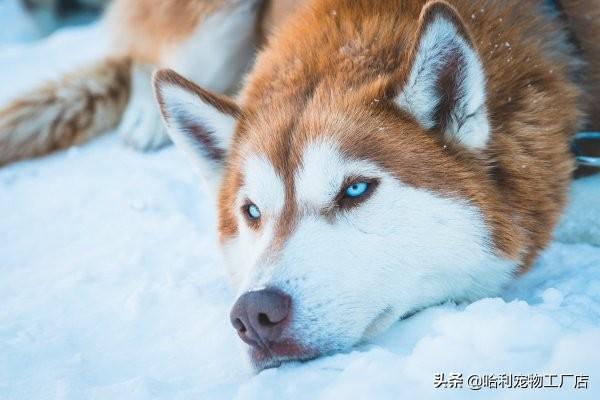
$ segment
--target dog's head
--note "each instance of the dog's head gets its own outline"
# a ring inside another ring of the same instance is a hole
[[[218,207],[220,239],[231,280],[240,295],[231,312],[232,323],[247,347],[257,369],[279,365],[282,361],[304,359],[349,348],[381,331],[398,319],[427,306],[449,300],[469,300],[498,291],[512,275],[516,264],[511,229],[480,159],[488,143],[490,131],[486,107],[485,77],[477,52],[461,19],[450,6],[436,1],[422,10],[419,28],[404,66],[390,74],[376,77],[343,93],[327,77],[311,88],[310,94],[293,92],[299,88],[291,78],[285,94],[274,91],[260,101],[252,101],[252,92],[260,91],[261,77],[250,76],[245,94],[240,103],[205,91],[171,71],[159,71],[155,77],[156,91],[164,119],[174,142],[183,149],[211,185],[219,186]],[[256,69],[270,60],[262,55]]]

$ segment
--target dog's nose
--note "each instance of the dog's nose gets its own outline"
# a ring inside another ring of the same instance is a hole
[[[261,348],[268,347],[270,343],[277,340],[281,335],[284,323],[289,313],[291,305],[291,300],[289,296],[279,291],[271,289],[263,289],[244,293],[235,303],[230,314],[231,323],[236,330],[243,341],[252,346]]]

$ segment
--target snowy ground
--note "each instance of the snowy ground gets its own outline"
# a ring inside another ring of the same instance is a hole
[[[501,297],[482,300],[472,304],[448,304],[426,310],[392,328],[376,340],[350,352],[252,375],[245,367],[235,333],[228,323],[228,312],[233,299],[214,249],[212,205],[183,161],[172,147],[155,154],[140,154],[122,147],[113,133],[90,144],[38,160],[24,162],[0,169],[0,399],[153,399],[410,398],[463,398],[467,395],[496,399],[531,398],[600,398],[600,248],[579,241],[600,243],[600,176],[575,183],[573,191],[584,199],[570,208],[558,240],[541,257],[531,272],[513,284]],[[62,31],[41,44],[0,44],[1,103],[18,92],[66,68],[99,56],[103,52],[102,27]],[[572,377],[562,389],[507,389],[503,390],[433,389],[434,373],[489,374],[589,374],[589,389],[573,389]],[[579,223],[596,224],[584,236],[575,231]]]

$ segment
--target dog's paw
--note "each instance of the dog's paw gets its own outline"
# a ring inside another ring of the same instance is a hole
[[[170,141],[160,116],[159,110],[154,97],[151,82],[151,74],[154,67],[150,65],[134,64],[131,73],[131,92],[129,102],[125,111],[118,129],[117,129],[122,140],[126,145],[140,151],[150,151],[158,149],[170,143]]]
[[[170,143],[170,140],[163,124],[158,109],[151,97],[150,101],[135,101],[138,99],[132,99],[126,110],[118,130],[121,140],[128,146],[140,151],[149,151],[156,150]]]

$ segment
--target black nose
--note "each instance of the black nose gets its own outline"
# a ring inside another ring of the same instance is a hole
[[[268,347],[271,342],[275,341],[280,337],[291,306],[291,300],[289,296],[279,291],[271,289],[260,290],[248,292],[239,297],[234,305],[230,314],[230,319],[233,326],[242,340],[251,346],[263,348]]]

